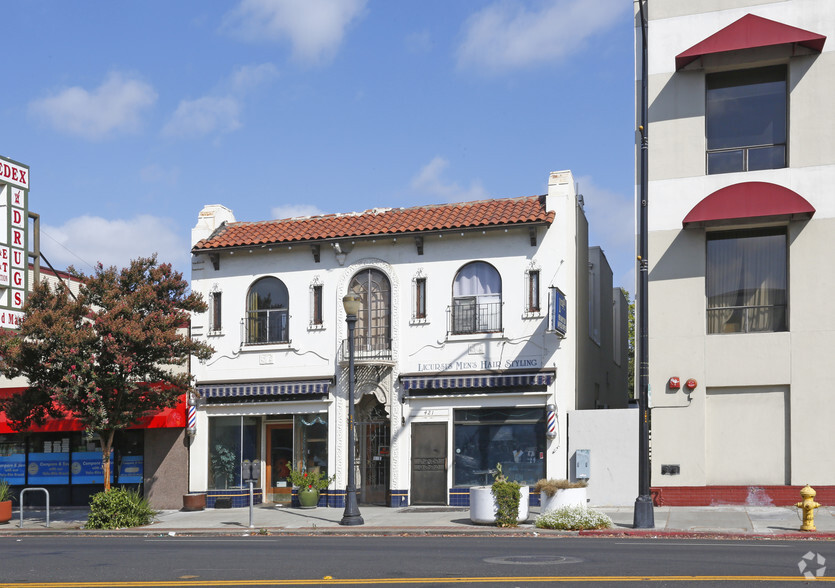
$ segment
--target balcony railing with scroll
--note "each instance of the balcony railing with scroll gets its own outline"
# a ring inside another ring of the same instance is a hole
[[[477,303],[475,298],[455,298],[452,306],[447,308],[448,318],[448,334],[456,335],[465,334],[502,332],[502,302]]]
[[[288,312],[285,308],[277,310],[248,311],[246,317],[242,320],[243,334],[244,343],[251,345],[289,342]]]
[[[354,356],[355,362],[362,363],[390,362],[393,358],[391,338],[387,327],[380,327],[355,331],[354,340]],[[347,363],[349,359],[348,339],[344,339],[341,344],[339,355],[341,363]]]

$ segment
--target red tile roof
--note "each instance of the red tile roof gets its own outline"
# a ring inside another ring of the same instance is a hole
[[[556,213],[547,211],[545,205],[545,196],[527,197],[489,200],[394,209],[373,209],[359,213],[337,214],[254,222],[237,222],[224,224],[208,238],[200,241],[194,246],[194,250],[203,250],[280,243],[425,232],[430,231],[466,229],[481,227],[532,224],[551,224]]]

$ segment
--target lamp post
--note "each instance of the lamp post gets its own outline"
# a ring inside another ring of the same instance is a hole
[[[349,365],[348,424],[348,437],[347,450],[348,474],[345,498],[345,508],[339,524],[349,526],[363,525],[364,521],[359,510],[356,495],[354,453],[355,453],[354,430],[354,389],[355,385],[354,366],[354,330],[361,301],[359,295],[350,293],[342,298],[348,330]]]

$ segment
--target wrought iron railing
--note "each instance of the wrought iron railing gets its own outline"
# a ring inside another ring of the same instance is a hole
[[[354,339],[354,360],[360,363],[379,361],[391,361],[393,358],[391,338],[388,334],[388,329],[381,329],[377,335],[372,328],[371,333],[363,332],[355,332]],[[349,360],[349,342],[347,338],[341,342],[339,355],[341,363],[347,363]]]
[[[243,342],[252,345],[256,344],[285,343],[289,342],[288,312],[285,308],[278,310],[248,311],[242,322],[243,331]]]
[[[455,298],[452,306],[447,308],[448,320],[448,333],[454,335],[461,334],[502,332],[502,302],[476,303],[474,298]]]

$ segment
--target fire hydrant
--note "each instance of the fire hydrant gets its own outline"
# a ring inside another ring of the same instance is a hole
[[[803,523],[800,529],[802,531],[815,532],[816,528],[814,524],[814,509],[820,507],[821,505],[813,500],[816,495],[816,491],[807,484],[800,492],[802,498],[803,498],[802,502],[796,503],[795,507],[802,509],[803,515]]]

